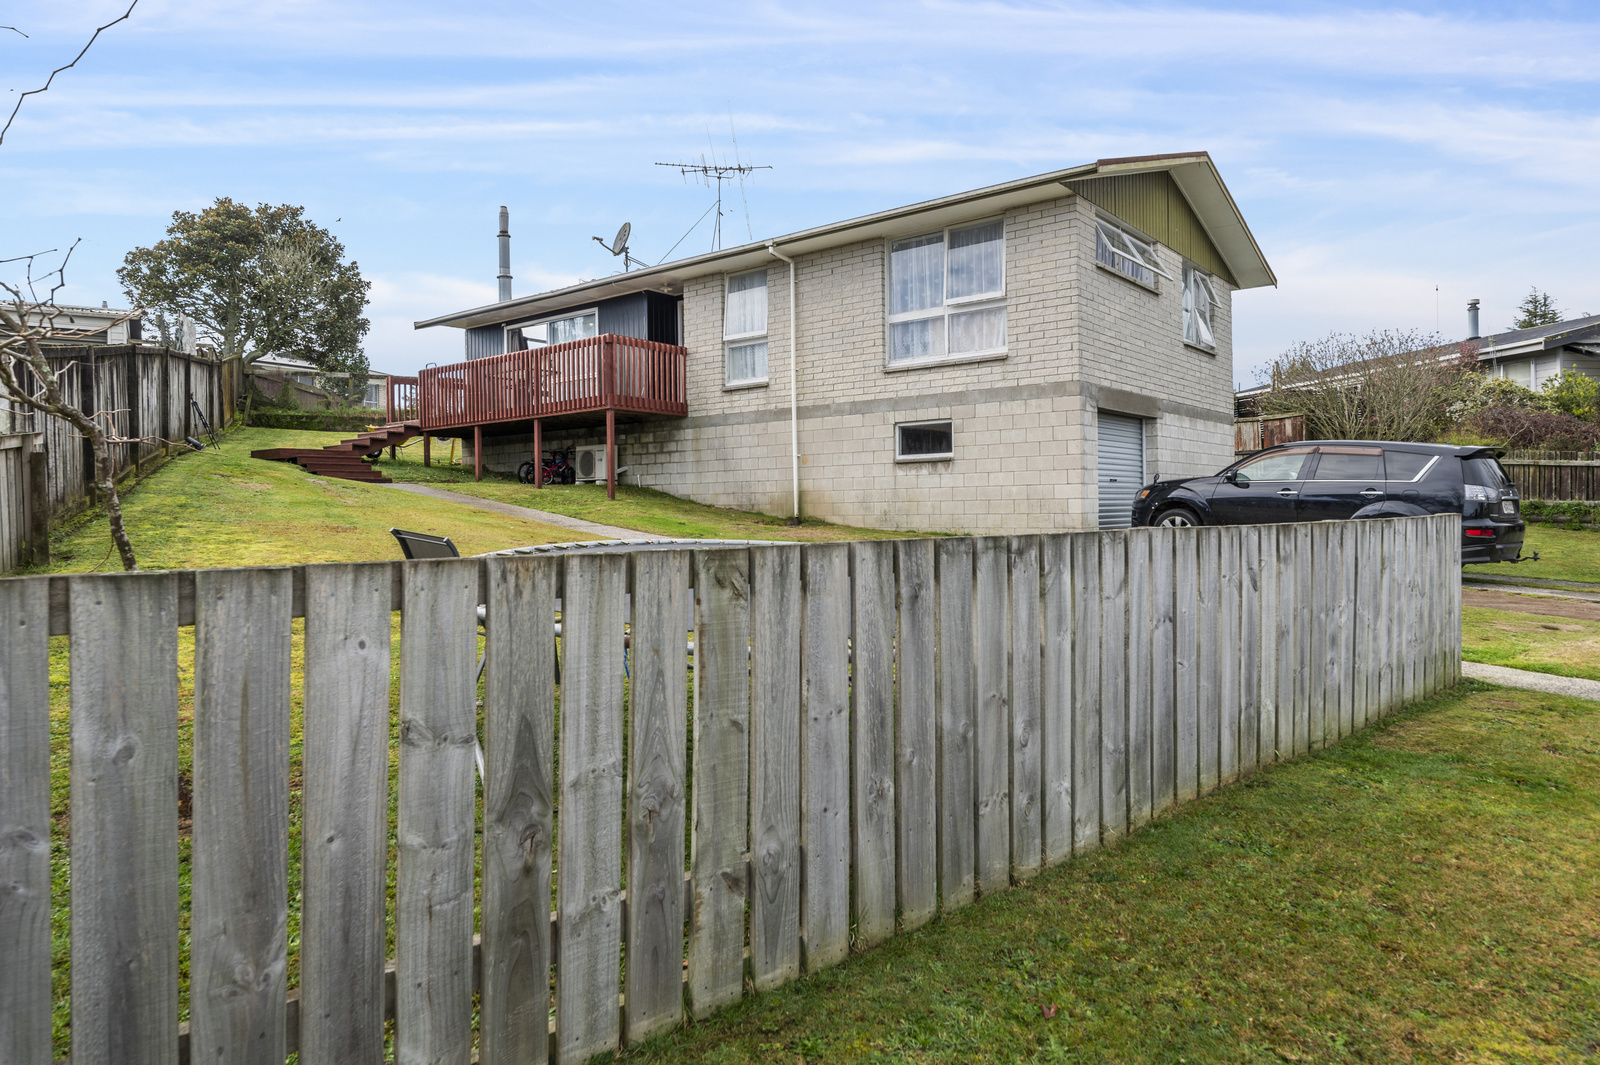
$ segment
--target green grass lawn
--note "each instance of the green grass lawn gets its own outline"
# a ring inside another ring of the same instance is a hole
[[[1464,606],[1462,620],[1463,656],[1466,660],[1560,675],[1600,680],[1600,622]]]
[[[1540,561],[1514,564],[1478,564],[1464,567],[1464,574],[1474,575],[1530,577],[1591,582],[1600,582],[1600,532],[1581,529],[1567,529],[1556,525],[1528,523],[1523,554],[1540,553]]]
[[[434,466],[422,466],[420,439],[399,450],[397,460],[390,460],[386,451],[379,461],[384,472],[396,480],[430,484],[453,491],[662,536],[729,539],[827,541],[942,535],[844,526],[810,519],[794,527],[781,517],[699,504],[660,491],[619,483],[615,500],[607,500],[604,485],[556,485],[539,489],[517,482],[513,475],[486,471],[482,482],[474,482],[472,466],[448,465],[449,448],[434,445]]]
[[[225,435],[222,449],[183,453],[126,494],[123,501],[126,522],[141,568],[155,569],[397,559],[401,552],[388,530],[397,527],[450,536],[465,555],[528,544],[572,541],[590,538],[564,528],[515,518],[376,485],[312,475],[294,464],[249,458],[250,450],[269,447],[319,447],[340,438],[340,434],[247,428]],[[67,525],[53,536],[51,572],[120,569],[102,512],[94,511]]]
[[[1324,753],[1269,770],[1247,784],[1225,788],[1138,833],[1121,847],[1072,862],[848,963],[626,1052],[628,1062],[939,1063],[998,1062],[1580,1062],[1600,1055],[1600,756],[1600,705],[1470,683]]]

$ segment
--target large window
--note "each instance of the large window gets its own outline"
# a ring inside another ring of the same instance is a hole
[[[1004,231],[1002,219],[892,242],[890,250],[889,289],[889,363],[897,363],[1004,352],[1006,344],[1004,290]]]
[[[1214,351],[1215,345],[1213,318],[1217,301],[1214,284],[1210,277],[1187,263],[1184,268],[1183,319],[1184,338],[1187,343]]]
[[[765,270],[728,277],[726,287],[725,314],[726,384],[731,386],[764,383],[768,376],[767,309],[767,275]]]
[[[1100,263],[1146,285],[1155,286],[1157,276],[1172,278],[1163,269],[1152,245],[1128,231],[1103,219],[1096,219],[1096,256]]]

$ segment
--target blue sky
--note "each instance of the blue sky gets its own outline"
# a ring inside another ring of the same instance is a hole
[[[1332,4],[1155,4],[970,2],[790,4],[363,3],[356,0],[141,0],[131,20],[112,29],[46,94],[29,98],[0,149],[0,258],[82,240],[61,300],[120,302],[114,271],[128,248],[158,240],[173,209],[198,209],[217,197],[300,204],[337,234],[374,284],[368,353],[375,368],[401,372],[461,357],[456,330],[412,331],[411,321],[494,299],[496,207],[512,208],[514,288],[521,294],[613,271],[613,259],[590,239],[631,220],[635,255],[656,262],[707,208],[712,195],[653,162],[732,154],[730,121],[743,158],[768,166],[727,199],[726,243],[767,236],[1103,157],[1207,149],[1213,156],[1281,282],[1235,296],[1235,378],[1242,384],[1284,347],[1334,330],[1415,329],[1461,335],[1467,298],[1483,300],[1485,328],[1505,328],[1530,285],[1549,291],[1566,311],[1600,310],[1600,95],[1600,10],[1589,4],[1429,4],[1362,9]],[[74,4],[0,3],[0,20],[29,34],[0,30],[0,83],[7,109],[127,4],[89,0]],[[675,253],[709,249],[705,223]]]

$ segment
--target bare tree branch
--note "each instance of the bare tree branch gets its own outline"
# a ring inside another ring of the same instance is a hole
[[[12,26],[0,26],[0,29],[8,29],[18,33],[27,39],[29,35],[28,35],[16,27]]]
[[[47,91],[56,75],[75,66],[83,57],[103,31],[129,18],[139,0],[132,0],[128,9],[122,16],[96,29],[94,33],[77,56],[69,63],[52,71],[45,84],[38,89],[26,91],[20,95],[14,108],[4,127],[0,129],[0,144],[3,144],[5,135],[9,130],[26,97]],[[4,27],[14,29],[16,27]]]

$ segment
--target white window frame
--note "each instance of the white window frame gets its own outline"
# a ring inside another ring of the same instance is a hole
[[[999,358],[1008,355],[1009,331],[1003,344],[994,348],[956,353],[949,352],[949,321],[952,311],[958,312],[994,308],[1006,309],[1006,256],[1007,238],[1003,216],[966,221],[954,226],[891,238],[885,242],[885,370],[895,370]],[[944,265],[943,302],[939,307],[895,314],[891,313],[893,293],[893,254],[895,244],[936,235],[940,237]],[[949,296],[949,245],[951,233],[990,224],[1001,222],[1000,286],[994,291],[954,298]],[[944,354],[914,359],[893,359],[893,325],[906,322],[928,320],[940,318],[944,323],[946,341]]]
[[[598,309],[597,305],[586,308],[571,309],[529,320],[506,325],[503,330],[503,351],[517,350],[510,347],[509,334],[513,331],[529,329],[536,326],[578,317],[594,313],[596,322],[596,335],[599,336]],[[540,341],[521,350],[530,350],[550,346],[547,341]]]
[[[895,423],[894,430],[895,463],[903,463],[948,461],[954,458],[954,436],[953,419],[946,418],[911,422]],[[951,440],[951,450],[944,453],[909,455],[903,454],[901,448],[901,430],[934,426],[948,427]]]
[[[1217,351],[1215,314],[1220,304],[1217,294],[1213,276],[1190,263],[1185,262],[1183,270],[1182,317],[1183,337],[1185,344],[1213,354]],[[1195,298],[1198,293],[1203,293],[1209,302],[1209,311],[1203,319],[1212,338],[1209,344],[1197,339],[1190,339],[1191,316],[1197,313],[1197,302]]]
[[[724,328],[723,342],[724,360],[724,389],[734,389],[760,387],[769,384],[771,350],[769,341],[770,293],[768,270],[764,268],[725,275],[723,308]],[[730,283],[735,279],[757,275],[763,277],[763,287],[768,289],[767,311],[761,330],[735,334],[727,332],[727,313]],[[747,345],[757,341],[768,342],[767,361],[767,372],[757,377],[735,378],[731,376],[731,353],[733,348]]]
[[[1096,263],[1116,275],[1157,291],[1156,276],[1176,281],[1163,267],[1155,250],[1155,242],[1136,233],[1123,223],[1099,215],[1095,217]],[[1101,256],[1102,247],[1113,257],[1113,264],[1107,264]],[[1140,271],[1147,271],[1154,276],[1147,280]],[[1126,250],[1117,246],[1119,241],[1126,246]]]

